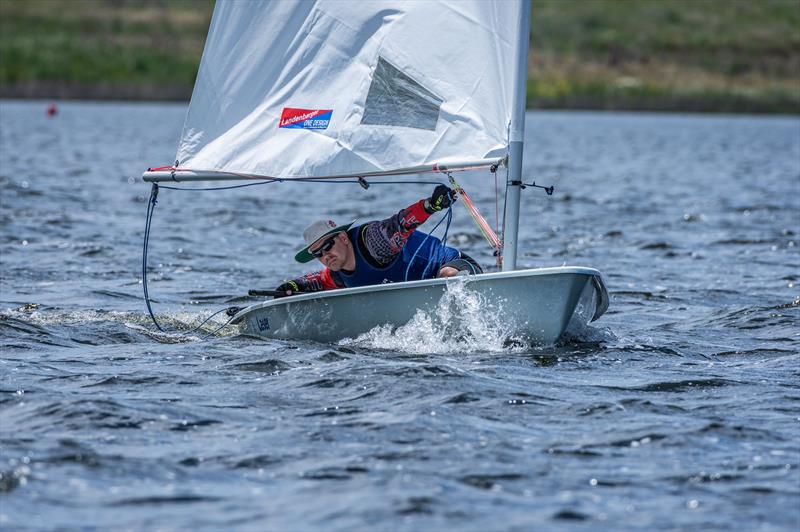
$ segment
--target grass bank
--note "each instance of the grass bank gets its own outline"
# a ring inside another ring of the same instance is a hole
[[[189,98],[201,55],[214,4],[213,0],[163,0],[159,1],[103,0],[0,0],[0,96],[12,97],[119,99],[156,99],[181,100]]]
[[[744,112],[800,113],[800,0],[533,0],[532,48],[530,58],[529,107],[540,108],[674,110]],[[214,0],[0,0],[0,97],[152,99],[186,100],[190,95]]]
[[[798,113],[800,109],[800,0],[534,0],[532,51],[530,58],[529,103],[536,107],[673,110]]]

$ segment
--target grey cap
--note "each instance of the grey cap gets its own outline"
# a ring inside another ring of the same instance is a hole
[[[308,226],[304,231],[303,235],[306,246],[295,255],[295,260],[301,263],[307,263],[315,258],[308,249],[320,240],[328,236],[341,232],[348,231],[355,222],[355,220],[347,224],[338,227],[335,222],[331,220],[317,220]]]

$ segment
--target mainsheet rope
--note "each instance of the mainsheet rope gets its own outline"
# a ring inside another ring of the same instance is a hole
[[[147,263],[149,244],[149,239],[152,226],[152,219],[158,196],[159,186],[157,183],[153,183],[147,209],[145,231],[143,247],[143,257],[142,272],[143,288],[146,305],[150,316],[157,329],[162,332],[167,332],[158,322],[152,310],[151,301],[149,296],[147,274]],[[230,324],[237,312],[242,309],[238,307],[226,307],[211,314],[194,328],[182,334],[188,335],[201,329],[203,325],[219,314],[227,311],[230,318],[227,322],[202,338],[202,340],[206,340],[217,333],[223,328]],[[163,188],[175,188],[173,187],[162,187]]]

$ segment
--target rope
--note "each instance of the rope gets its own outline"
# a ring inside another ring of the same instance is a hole
[[[198,325],[194,328],[184,334],[190,334],[197,331],[201,329],[202,326],[214,317],[219,314],[228,310],[228,307],[226,307],[217,311],[210,315]],[[229,324],[233,318],[232,316],[228,322]],[[215,333],[210,333],[213,334]]]
[[[148,311],[153,322],[159,331],[165,332],[158,322],[152,310],[148,290],[147,269],[147,265],[149,242],[151,228],[151,224],[155,206],[157,203],[157,199],[159,187],[157,183],[153,183],[147,209],[145,230],[143,246],[142,263],[142,276],[144,297]]]
[[[227,322],[220,326],[216,329],[202,338],[203,342],[213,336],[222,329],[228,326],[235,317],[235,315],[230,317]],[[223,311],[227,310],[229,309],[222,309],[211,316],[202,323],[205,323],[209,319]]]
[[[255,183],[251,183],[221,187],[191,188],[179,187],[160,184],[161,188],[172,190],[187,191],[205,191],[226,190],[270,184],[277,182],[284,182],[287,180],[281,179],[273,179],[262,181]],[[373,181],[372,183],[368,183],[367,187],[373,185],[402,184],[419,184],[434,185],[445,184],[440,181]],[[303,183],[318,183],[341,184],[350,184],[352,183],[361,184],[362,182],[358,180],[334,180],[302,179],[295,179],[291,180]],[[152,183],[155,185],[158,183]]]
[[[408,264],[404,277],[404,281],[408,281],[408,275],[416,257],[419,252],[424,246],[425,243],[432,235],[445,219],[447,220],[444,233],[441,241],[444,246],[452,219],[452,206],[447,209],[445,214],[433,228],[431,231],[427,233],[425,238],[417,248]],[[437,251],[436,261],[429,258],[423,271],[422,278],[425,279],[428,274],[431,264],[439,264],[439,251]]]
[[[149,314],[157,329],[162,332],[167,332],[158,322],[152,310],[148,287],[147,270],[149,239],[152,226],[152,219],[157,201],[159,186],[157,183],[153,183],[147,209],[142,259],[142,276],[144,297]],[[226,307],[210,315],[198,325],[194,328],[187,332],[181,333],[187,335],[197,331],[206,323],[218,314],[229,310],[235,307]],[[225,324],[215,330],[204,338],[204,340],[213,335],[226,326],[233,320],[234,315]],[[174,188],[172,187],[162,187],[165,188]]]
[[[464,198],[463,202],[468,212],[473,219],[483,235],[490,244],[499,253],[502,249],[502,243],[500,239],[483,216],[479,212],[469,196],[450,174],[448,174],[452,187]]]

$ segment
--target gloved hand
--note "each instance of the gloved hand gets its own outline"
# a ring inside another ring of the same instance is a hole
[[[445,185],[438,185],[434,190],[430,198],[425,200],[424,207],[426,211],[430,214],[449,207],[457,199],[454,191]]]
[[[276,287],[275,291],[283,293],[282,295],[275,295],[274,298],[284,297],[300,293],[300,289],[298,285],[295,281],[287,281]]]

